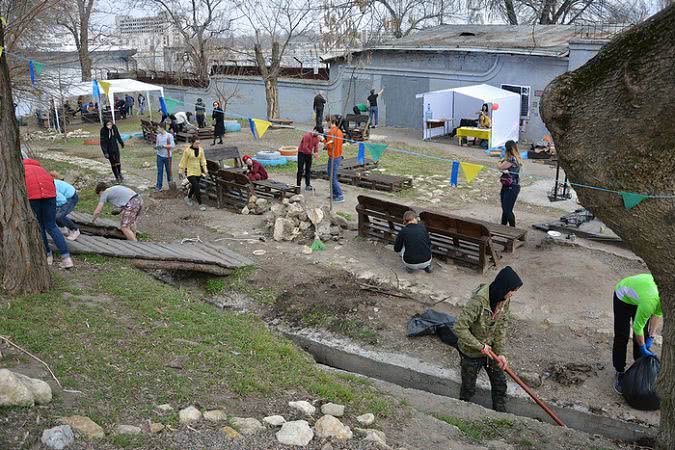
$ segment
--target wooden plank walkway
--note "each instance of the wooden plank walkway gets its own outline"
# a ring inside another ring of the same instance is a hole
[[[117,220],[99,217],[95,223],[92,223],[92,215],[87,213],[77,212],[73,211],[67,216],[76,223],[80,227],[80,231],[85,234],[122,239],[126,239],[119,227],[119,219]]]
[[[72,254],[96,254],[113,257],[132,259],[134,264],[141,268],[152,269],[182,270],[211,273],[217,275],[226,275],[236,268],[254,264],[253,261],[222,246],[209,243],[190,243],[182,244],[174,243],[138,242],[115,239],[109,239],[98,236],[81,235],[76,241],[66,241]]]

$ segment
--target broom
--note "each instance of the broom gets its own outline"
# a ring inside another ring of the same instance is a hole
[[[320,239],[317,229],[318,224],[324,219],[324,215],[321,209],[308,209],[308,217],[314,226],[315,230],[315,238],[313,242],[310,247],[313,252],[325,250],[326,246]]]
[[[326,246],[325,245],[320,239],[318,233],[315,233],[315,238],[313,242],[310,247],[312,251],[313,252],[325,250]]]

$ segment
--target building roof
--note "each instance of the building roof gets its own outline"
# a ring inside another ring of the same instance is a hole
[[[478,25],[455,24],[438,26],[413,33],[403,38],[392,40],[360,50],[354,53],[373,51],[456,51],[502,53],[560,57],[567,56],[569,44],[575,37],[575,27],[570,25]]]

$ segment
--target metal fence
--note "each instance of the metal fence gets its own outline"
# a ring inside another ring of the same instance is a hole
[[[621,33],[632,26],[632,24],[617,24],[594,22],[579,22],[575,24],[575,35],[577,38],[589,40],[608,40]]]

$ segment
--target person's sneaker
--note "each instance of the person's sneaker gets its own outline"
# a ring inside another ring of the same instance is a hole
[[[190,198],[186,196],[185,198],[184,196],[184,199],[187,205],[191,207],[193,206],[193,202]]]
[[[53,256],[54,255],[50,254],[48,255],[47,256],[47,263],[49,266],[53,265]]]
[[[433,272],[433,268],[431,264],[425,268],[424,271],[427,273],[431,273]]]
[[[67,258],[63,258],[62,262],[60,266],[63,269],[70,269],[74,267],[74,264],[72,258],[68,257]]]
[[[337,198],[332,201],[335,203],[343,203],[345,201],[344,197],[339,197],[341,198]]]
[[[309,185],[305,187],[305,191],[312,191],[314,190],[312,186],[310,185]]]
[[[406,272],[412,274],[414,271],[415,270],[406,266],[405,268]]]
[[[66,237],[67,240],[74,241],[81,235],[80,231],[76,229],[71,232]]]
[[[622,381],[624,373],[625,372],[616,372],[615,379],[613,383],[613,387],[616,393],[622,395]]]
[[[206,209],[207,209],[205,205],[200,205],[199,208],[201,211],[206,211]]]

